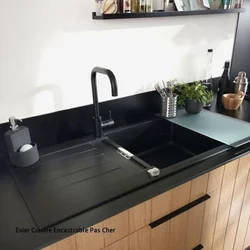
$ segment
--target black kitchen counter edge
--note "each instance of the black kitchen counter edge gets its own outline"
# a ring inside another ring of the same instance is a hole
[[[182,171],[159,180],[149,185],[116,199],[111,200],[107,203],[89,211],[83,213],[57,225],[56,228],[66,229],[69,228],[88,227],[113,216],[156,196],[186,182],[193,179],[229,162],[242,156],[250,151],[250,142],[239,149],[240,150],[231,149],[192,166]],[[67,233],[17,233],[15,228],[35,228],[35,224],[33,219],[12,176],[8,168],[5,164],[2,157],[0,160],[0,243],[0,249],[17,250],[25,250],[40,249],[63,239],[71,235]],[[237,111],[233,112],[225,110],[221,107],[212,106],[211,111],[220,113],[243,120],[250,122],[250,103],[245,101],[242,107]],[[69,142],[70,145],[75,142]]]

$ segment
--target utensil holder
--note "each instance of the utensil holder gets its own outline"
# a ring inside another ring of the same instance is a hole
[[[178,95],[174,95],[170,97],[161,97],[161,115],[162,117],[171,118],[176,117],[177,105],[177,103]]]

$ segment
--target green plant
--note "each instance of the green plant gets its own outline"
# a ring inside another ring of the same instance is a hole
[[[190,84],[179,84],[174,87],[174,93],[178,94],[178,104],[179,106],[183,106],[185,105],[185,101],[189,99],[199,102],[203,103],[204,105],[208,105],[213,99],[213,93],[212,91],[208,91],[206,86],[202,85],[202,84],[199,80],[198,82],[194,82]]]

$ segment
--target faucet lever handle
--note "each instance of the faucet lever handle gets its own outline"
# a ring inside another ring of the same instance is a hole
[[[110,127],[114,125],[114,120],[112,118],[112,114],[110,109],[109,111],[109,119],[105,121],[102,122],[102,128],[109,127]]]

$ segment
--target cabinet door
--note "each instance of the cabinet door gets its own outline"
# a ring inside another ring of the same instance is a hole
[[[137,231],[130,235],[129,236],[129,250],[151,250],[150,247],[150,236],[151,230],[149,226],[146,227]]]
[[[151,200],[149,200],[136,206],[128,210],[129,216],[129,232],[130,234],[146,226],[150,223],[151,215]]]
[[[213,245],[214,235],[217,217],[219,204],[220,200],[222,181],[223,183],[224,172],[225,166],[216,169],[210,172],[208,176],[208,181],[207,190],[208,194],[211,198],[205,202],[205,209],[203,218],[203,222],[201,238],[201,243],[204,247],[207,250],[211,250]]]
[[[220,232],[225,229],[226,229],[229,218],[230,212],[233,196],[238,167],[239,161],[240,160],[236,160],[234,161],[229,163],[225,165],[224,172],[224,174],[222,184],[220,198],[217,217],[215,229],[215,234],[219,233]]]
[[[128,236],[123,238],[116,242],[104,248],[106,249],[103,250],[150,250],[150,228],[151,227],[147,226],[133,233]]]
[[[77,250],[76,243],[75,235],[72,236],[67,238],[63,240],[51,245],[49,247],[42,249],[45,250]]]
[[[204,211],[204,202],[210,197],[206,193],[208,178],[208,174],[206,174],[180,186],[162,195],[167,203],[162,202],[158,197],[152,199],[152,217],[157,219],[149,225],[152,227],[151,236],[151,250],[190,250],[200,245],[202,224]],[[156,203],[166,206],[157,210],[157,213],[153,210],[157,208]],[[163,209],[170,212],[159,218],[159,213],[163,214]]]
[[[205,250],[243,250],[247,243],[245,243],[248,232],[248,222],[250,214],[250,183],[249,168],[250,164],[249,159],[249,155],[247,155],[238,160],[233,161],[226,165],[209,173],[208,190],[213,190],[209,194],[212,198],[206,202],[202,230],[201,242]]]
[[[188,220],[187,229],[186,244],[185,249],[190,250],[194,248],[200,244],[201,240],[201,232],[202,228],[203,218],[205,207],[205,202],[199,205],[188,211]],[[193,180],[191,186],[190,202],[191,202],[205,195],[207,191],[208,178],[208,174],[205,174]]]
[[[185,245],[186,233],[187,225],[188,213],[184,213],[158,226],[153,228],[151,234],[151,250],[165,250],[172,249],[170,250],[180,249],[184,249]],[[152,220],[156,219],[157,220],[178,209],[188,204],[190,196],[191,182],[188,182],[168,192],[152,199]]]
[[[87,229],[89,230],[88,232],[80,233],[76,234],[76,238],[77,250],[99,250],[103,248],[104,248],[104,234],[102,233],[103,225],[104,224],[100,223],[98,224],[93,226]]]
[[[246,216],[250,216],[250,175],[249,173],[248,177],[245,193],[243,203],[242,209],[242,213],[246,215]]]
[[[123,212],[104,221],[103,220],[103,225],[104,229],[106,227],[109,229],[113,229],[116,230],[112,233],[105,233],[104,236],[105,246],[107,246],[120,239],[125,237],[129,235],[129,221],[128,210],[124,212]]]
[[[150,241],[151,246],[151,250],[169,250],[170,240],[169,236],[170,234],[170,221],[168,221],[164,223],[151,230],[151,243]]]
[[[105,250],[130,250],[129,247],[129,238],[128,236],[124,238],[106,247],[105,246]]]
[[[238,226],[236,234],[236,236],[234,244],[234,250],[243,250],[245,239],[246,233],[247,233],[249,218],[247,215],[241,214],[241,215]]]

